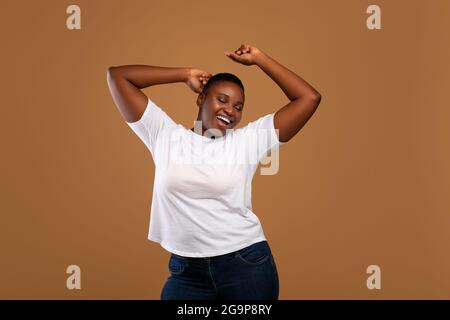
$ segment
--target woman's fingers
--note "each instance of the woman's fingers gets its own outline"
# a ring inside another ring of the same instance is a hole
[[[204,86],[205,83],[206,84],[210,77],[210,74],[209,74],[205,72],[206,73],[204,73],[200,76],[200,80]]]
[[[250,50],[250,46],[246,44],[241,44],[241,46],[236,50],[236,54],[241,54],[248,53]]]
[[[208,74],[205,74],[201,75],[202,80],[203,79],[207,79],[210,78],[210,75]]]
[[[243,58],[242,60],[241,55],[242,51],[240,51],[239,49],[234,52],[225,52],[226,55],[232,60],[236,62],[241,63],[243,62]]]
[[[237,55],[238,50],[234,51],[236,52],[226,52],[226,55],[231,58],[234,59],[238,56]]]
[[[251,52],[250,51],[250,45],[248,45],[242,44],[240,47],[233,52],[231,52],[225,51],[224,53],[228,56],[232,58],[236,58],[242,54]]]
[[[246,44],[242,44],[240,47],[235,50],[229,52],[227,51],[224,52],[227,57],[236,62],[241,63],[245,65],[250,65],[254,64],[254,53],[259,51],[255,48],[250,45]]]

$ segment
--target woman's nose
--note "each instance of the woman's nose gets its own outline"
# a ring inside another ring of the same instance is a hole
[[[233,113],[232,109],[233,111],[233,109],[231,105],[226,105],[224,109],[224,110],[227,114],[231,116]]]

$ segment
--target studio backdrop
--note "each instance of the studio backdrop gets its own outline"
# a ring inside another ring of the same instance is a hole
[[[169,252],[147,239],[155,168],[150,152],[125,123],[109,93],[106,76],[108,67],[129,64],[199,68],[214,73],[229,72],[238,75],[245,87],[245,111],[239,127],[281,108],[289,101],[280,89],[258,67],[235,64],[223,54],[247,43],[260,48],[311,83],[323,96],[319,108],[298,134],[279,150],[279,167],[275,174],[261,175],[262,163],[253,180],[253,208],[262,224],[278,266],[281,299],[450,299],[450,213],[450,126],[449,1],[324,0],[292,1],[184,1],[60,0],[22,1],[2,0],[0,26],[2,43],[1,106],[0,299],[157,299],[169,274],[167,266]],[[196,95],[183,82],[146,88],[142,90],[175,121],[190,129],[197,115]]]

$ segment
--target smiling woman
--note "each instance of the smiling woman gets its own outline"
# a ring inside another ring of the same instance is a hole
[[[243,108],[245,96],[244,93],[244,87],[240,79],[236,76],[230,73],[218,73],[209,79],[202,91],[198,97],[197,102],[199,109],[197,121],[201,121],[202,125],[201,132],[195,132],[204,135],[207,130],[222,136],[226,133],[227,129],[232,129],[239,123],[242,117]],[[194,131],[195,128],[190,129]]]
[[[252,182],[258,162],[287,142],[303,126],[319,104],[320,95],[302,79],[276,62],[257,48],[247,45],[243,45],[233,53],[226,53],[229,58],[244,65],[257,65],[281,86],[291,102],[279,110],[262,116],[239,129],[234,129],[241,120],[245,101],[244,87],[238,77],[229,73],[219,73],[213,76],[209,72],[192,68],[176,68],[136,65],[112,67],[108,70],[107,80],[114,101],[126,122],[146,146],[152,155],[155,165],[155,178],[152,198],[149,240],[157,242],[171,254],[168,266],[170,275],[161,292],[161,299],[279,299],[279,281],[275,261],[259,220],[252,207]],[[177,123],[151,99],[139,90],[148,86],[174,82],[183,82],[198,95],[196,102],[199,109],[194,128],[188,129]],[[255,150],[253,156],[242,158],[243,150]]]

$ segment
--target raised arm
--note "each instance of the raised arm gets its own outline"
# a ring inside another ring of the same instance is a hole
[[[134,122],[139,120],[143,114],[148,101],[147,96],[140,90],[153,85],[188,81],[191,68],[162,67],[146,65],[126,65],[124,66],[113,66],[108,68],[107,73],[107,81],[112,97],[122,116],[128,122]]]
[[[311,117],[314,113],[320,103],[321,99],[321,94],[302,78],[279,63],[257,48],[252,46],[244,44],[234,52],[226,52],[226,55],[235,61],[247,65],[256,65],[268,75],[273,80],[274,80],[286,95],[290,102],[281,108],[275,113],[274,120],[274,127],[279,130],[279,141],[286,142],[296,135]]]

